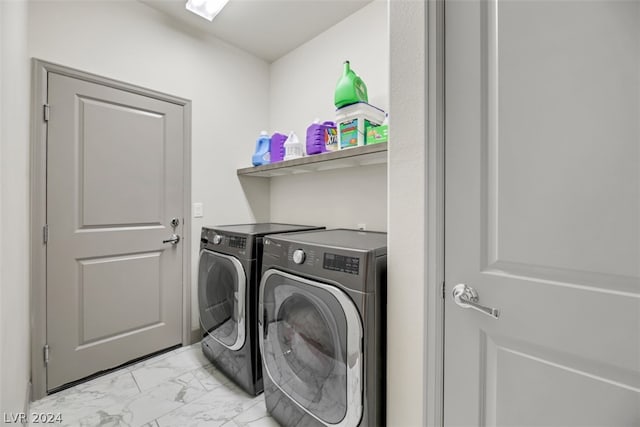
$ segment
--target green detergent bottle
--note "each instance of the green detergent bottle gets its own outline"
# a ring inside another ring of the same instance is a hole
[[[345,61],[344,64],[343,74],[339,80],[335,89],[334,102],[336,108],[341,108],[345,106],[359,102],[368,102],[367,89],[365,84],[359,76],[352,70],[351,70],[349,61]]]

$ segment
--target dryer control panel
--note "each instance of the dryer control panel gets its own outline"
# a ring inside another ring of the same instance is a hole
[[[228,237],[228,245],[231,247],[241,249],[245,249],[246,247],[246,241],[247,241],[246,237],[233,236],[231,235],[229,236]]]
[[[247,255],[248,238],[245,236],[228,233],[206,228],[203,228],[201,234],[201,248],[224,253],[236,256],[246,257]]]

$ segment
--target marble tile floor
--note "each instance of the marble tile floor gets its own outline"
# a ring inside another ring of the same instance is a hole
[[[263,396],[251,397],[234,384],[209,363],[203,354],[199,343],[187,347],[183,347],[147,360],[120,369],[103,376],[51,395],[32,403],[30,412],[62,414],[62,422],[53,425],[80,427],[114,427],[118,426],[137,427],[218,427],[277,427],[278,425],[266,412]]]

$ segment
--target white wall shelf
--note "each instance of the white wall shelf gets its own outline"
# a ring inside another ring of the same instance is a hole
[[[269,177],[316,172],[335,169],[346,168],[385,163],[387,162],[387,143],[376,144],[352,148],[294,159],[261,166],[238,169],[237,176]]]

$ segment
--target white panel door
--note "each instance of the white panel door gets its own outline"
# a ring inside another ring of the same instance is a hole
[[[445,376],[444,421],[446,426],[640,426],[640,1],[563,1],[447,0],[445,7],[446,55],[446,230]],[[462,283],[476,290],[480,304],[499,309],[497,320],[475,309],[458,307],[451,294],[454,286]]]
[[[171,227],[171,218],[183,219],[183,112],[181,106],[125,91],[49,72],[48,81],[48,98],[49,106],[47,172],[47,218],[49,233],[47,248],[47,341],[50,351],[46,385],[49,390],[153,352],[181,343],[182,323],[182,243],[162,243],[174,234],[181,235],[182,225]]]

